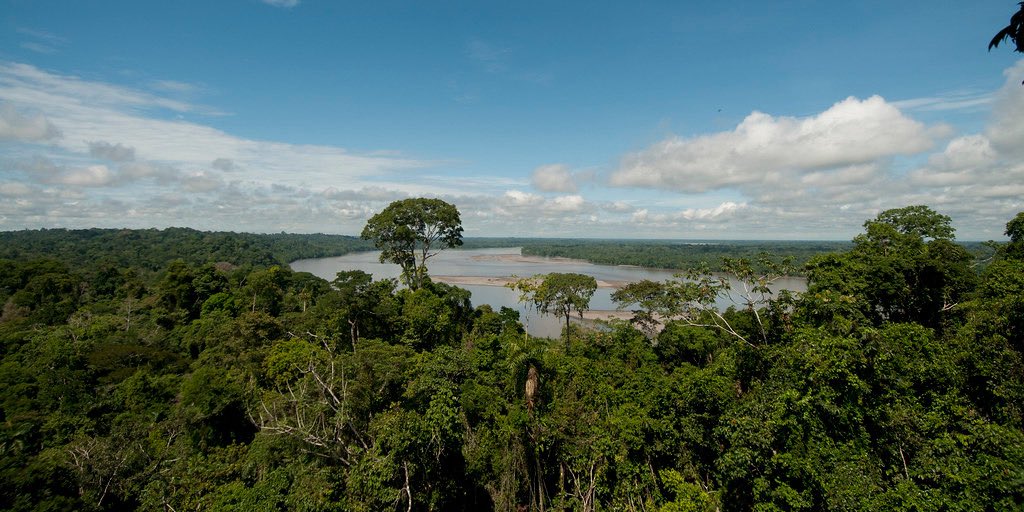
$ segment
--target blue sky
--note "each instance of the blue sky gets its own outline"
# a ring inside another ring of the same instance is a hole
[[[987,53],[986,45],[1017,7],[1012,1],[458,2],[224,1],[212,2],[73,2],[0,0],[0,228],[185,226],[211,230],[358,233],[368,217],[395,199],[413,196],[439,197],[459,206],[467,235],[749,239],[848,239],[882,209],[926,203],[953,218],[960,239],[1001,239],[1005,223],[1024,207],[1024,61],[1007,46]]]

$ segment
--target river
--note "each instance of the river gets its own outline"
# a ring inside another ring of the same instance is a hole
[[[503,306],[518,310],[525,326],[531,335],[556,337],[560,335],[561,325],[558,318],[540,314],[518,301],[518,293],[503,286],[480,284],[490,278],[526,277],[554,272],[587,274],[609,285],[616,285],[648,279],[656,281],[671,279],[679,271],[628,266],[596,265],[585,261],[560,258],[522,257],[519,248],[496,248],[467,250],[455,249],[445,250],[428,260],[429,273],[438,281],[457,281],[459,286],[471,292],[473,305],[489,304],[496,310]],[[396,278],[401,274],[398,265],[379,263],[379,251],[353,253],[338,257],[299,260],[291,263],[291,268],[298,272],[308,272],[327,280],[333,280],[339,271],[360,270],[372,274],[375,279]],[[592,311],[611,311],[617,308],[610,296],[615,290],[614,286],[598,287],[589,305]],[[807,288],[803,278],[787,278],[776,282],[772,289],[786,289],[800,292]],[[719,303],[722,309],[732,304],[726,300]]]

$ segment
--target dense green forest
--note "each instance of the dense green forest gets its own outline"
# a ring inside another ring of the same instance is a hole
[[[669,241],[554,240],[545,242],[540,241],[523,246],[522,254],[526,255],[583,259],[597,264],[618,265],[632,265],[651,268],[685,269],[704,263],[708,264],[713,271],[722,271],[722,258],[747,258],[753,260],[760,254],[769,253],[775,261],[789,260],[798,272],[807,261],[816,255],[849,249],[853,245],[848,242],[822,241]]]
[[[581,259],[597,264],[614,265],[632,265],[650,268],[687,269],[698,265],[707,264],[710,270],[717,272],[725,270],[722,262],[729,258],[745,258],[754,262],[757,268],[762,269],[756,262],[761,255],[768,254],[772,262],[779,263],[786,261],[792,266],[795,275],[803,275],[806,263],[814,257],[825,253],[846,251],[853,247],[852,242],[832,241],[665,241],[562,239],[530,240],[520,243],[524,255]],[[994,251],[990,244],[978,242],[959,242],[962,246],[984,264]]]
[[[333,282],[290,270],[284,261],[370,247],[366,241],[321,235],[246,235],[178,230],[50,230],[0,234],[0,508],[11,510],[624,510],[637,511],[792,510],[1019,510],[1024,497],[1024,213],[1007,223],[1009,239],[984,265],[954,239],[950,219],[921,206],[888,211],[865,223],[864,232],[838,250],[810,257],[801,266],[810,283],[806,294],[771,297],[751,308],[712,313],[686,293],[657,295],[664,322],[661,331],[644,331],[623,320],[594,331],[573,324],[563,340],[527,337],[514,310],[473,306],[468,291],[434,282],[412,289],[359,272],[341,272]],[[756,287],[763,274],[740,276]]]
[[[298,259],[337,256],[356,251],[373,249],[372,244],[357,237],[338,235],[312,234],[254,234],[223,232],[204,232],[186,228],[169,228],[163,230],[95,229],[77,230],[53,229],[0,232],[0,258],[22,260],[49,258],[77,267],[103,265],[150,270],[159,270],[175,259],[179,259],[191,265],[200,265],[213,262],[258,266],[286,265]]]

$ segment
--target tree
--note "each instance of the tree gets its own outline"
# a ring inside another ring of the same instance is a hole
[[[1024,212],[1019,212],[1014,218],[1007,223],[1005,233],[1013,243],[1024,242]]]
[[[660,324],[659,318],[674,308],[679,301],[672,292],[672,287],[665,283],[645,279],[641,281],[630,283],[612,293],[611,298],[621,310],[630,305],[635,305],[640,309],[634,309],[631,323],[637,325],[649,339],[653,339],[657,333]]]
[[[972,257],[963,247],[955,243],[950,218],[921,205],[883,211],[875,219],[864,222],[866,232],[853,238],[854,248],[848,253],[815,257],[807,266],[809,284],[807,297],[817,297],[835,293],[856,303],[864,317],[878,324],[885,322],[917,322],[930,327],[940,327],[944,314],[958,305],[974,287],[976,276],[970,266]]]
[[[568,346],[571,313],[575,311],[582,319],[582,313],[589,308],[589,302],[597,287],[596,279],[591,276],[575,273],[552,273],[544,275],[539,275],[513,282],[508,286],[521,292],[521,299],[531,302],[541,314],[553,314],[559,317],[565,318],[566,332],[566,342]]]
[[[428,280],[426,261],[444,249],[462,245],[462,228],[459,213],[455,206],[439,199],[411,198],[393,202],[386,208],[369,219],[361,234],[362,239],[372,240],[377,248],[381,250],[380,261],[398,264],[402,269],[402,280],[413,291],[423,286]]]
[[[954,230],[951,225],[951,218],[945,215],[936,212],[926,205],[914,205],[901,208],[890,209],[882,212],[873,220],[866,221],[864,225],[870,238],[873,234],[872,227],[885,225],[904,235],[914,236],[921,239],[950,240],[954,239]]]
[[[1009,24],[998,32],[990,42],[988,47],[989,51],[1007,39],[1012,40],[1016,46],[1015,51],[1024,53],[1024,2],[1019,2],[1020,10],[1012,15]]]
[[[793,273],[789,259],[780,262],[773,261],[769,254],[763,253],[754,261],[744,258],[723,258],[721,266],[725,273],[713,273],[705,262],[664,282],[642,281],[630,284],[612,294],[612,300],[622,309],[636,304],[642,309],[634,310],[633,323],[640,325],[651,338],[659,323],[677,319],[690,326],[716,328],[753,347],[758,345],[731,322],[720,308],[718,301],[723,299],[742,305],[744,309],[743,314],[750,316],[757,331],[759,342],[768,341],[768,325],[762,315],[762,308],[776,309],[789,298],[788,293],[774,299],[771,287],[777,280]]]
[[[364,316],[369,315],[372,308],[371,302],[372,298],[368,292],[372,284],[372,275],[359,270],[336,272],[336,279],[331,283],[340,293],[342,309],[345,314],[349,327],[352,346],[355,351],[359,333],[359,325]]]

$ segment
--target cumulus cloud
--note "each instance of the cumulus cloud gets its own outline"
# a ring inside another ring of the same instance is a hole
[[[21,112],[12,105],[6,103],[0,106],[0,140],[10,140],[30,142],[46,141],[61,137],[61,131],[43,115],[38,113],[28,114]]]
[[[994,146],[1009,154],[1018,155],[1024,155],[1024,98],[1024,87],[1020,86],[1024,78],[1024,60],[1019,60],[1015,65],[1004,72],[1006,80],[1001,90],[997,93],[993,110],[993,120],[986,129],[984,133],[991,141]]]
[[[707,223],[722,224],[734,221],[743,213],[749,212],[752,208],[745,203],[738,203],[731,201],[726,201],[715,206],[700,208],[688,208],[680,210],[659,212],[652,212],[648,209],[640,209],[633,212],[630,218],[632,223],[657,225],[663,227],[680,229],[684,228],[691,229],[702,226]]]
[[[115,181],[116,176],[109,168],[104,165],[94,165],[78,169],[71,169],[55,177],[52,182],[68,185],[87,187],[97,187],[109,185]]]
[[[90,155],[97,158],[101,158],[117,162],[125,162],[135,160],[135,153],[134,148],[128,147],[121,144],[112,144],[102,141],[88,143]]]
[[[578,212],[583,210],[586,204],[586,203],[582,196],[578,195],[570,195],[566,196],[560,196],[552,199],[548,208],[552,211],[559,212]]]
[[[925,164],[908,172],[906,181],[913,189],[906,197],[918,196],[920,202],[928,204],[952,216],[959,228],[976,238],[994,238],[1001,235],[1001,225],[1024,207],[1020,199],[1024,194],[1024,132],[1019,121],[1024,117],[1024,89],[1019,85],[1024,76],[1024,61],[1020,61],[1006,72],[1006,82],[994,96],[992,121],[979,133],[962,135],[951,140],[942,151],[929,156]]]
[[[728,187],[739,187],[776,182],[786,173],[801,173],[868,163],[896,155],[910,155],[929,149],[940,132],[905,116],[878,95],[863,100],[852,97],[837,103],[823,113],[808,118],[776,117],[760,112],[751,113],[732,131],[690,138],[672,137],[625,157],[609,179],[612,186],[630,186],[673,189],[680,192],[697,193]]]
[[[688,138],[671,137],[623,158],[608,180],[614,186],[644,187],[677,192],[682,197],[704,202],[712,196],[732,196],[714,206],[701,206],[679,210],[648,204],[632,213],[631,222],[648,229],[658,225],[663,230],[714,230],[719,220],[728,219],[729,237],[757,236],[800,236],[797,231],[827,238],[843,238],[859,232],[861,223],[885,209],[923,203],[953,217],[962,239],[1000,238],[1002,224],[1023,208],[1020,198],[1024,188],[1024,116],[1024,60],[1007,71],[1007,81],[999,91],[975,98],[979,104],[991,101],[993,115],[983,131],[952,136],[949,126],[925,126],[877,96],[862,100],[849,98],[816,115],[805,118],[774,117],[754,112],[733,130]]]
[[[496,212],[500,215],[523,216],[548,215],[555,214],[562,215],[589,211],[591,207],[581,195],[567,195],[548,198],[541,195],[514,190],[505,191],[504,195],[498,202]]]
[[[535,169],[531,176],[531,182],[534,188],[541,191],[550,192],[576,192],[578,187],[573,174],[568,167],[562,164],[554,164],[540,166]]]
[[[989,125],[978,133],[951,134],[943,126],[928,126],[909,117],[909,112],[946,108],[937,100],[897,106],[878,97],[842,100],[817,115],[801,118],[752,113],[732,130],[687,137],[671,137],[622,158],[607,180],[614,186],[656,188],[655,194],[645,190],[603,189],[591,171],[574,170],[571,163],[540,166],[528,176],[503,177],[465,168],[457,159],[435,162],[405,158],[401,152],[351,152],[336,146],[290,144],[238,137],[200,123],[175,120],[175,113],[202,114],[205,108],[153,94],[152,90],[193,93],[171,83],[143,91],[42,71],[32,66],[0,63],[0,131],[11,151],[0,164],[0,229],[65,226],[142,227],[185,225],[203,229],[358,233],[368,217],[396,199],[417,196],[439,197],[459,206],[468,235],[718,238],[847,238],[860,231],[862,222],[884,209],[923,203],[951,216],[970,238],[998,238],[1005,222],[1024,207],[1024,133],[1018,120],[1024,117],[1023,63],[1008,71],[1006,88],[963,102],[990,100],[994,113]],[[480,46],[476,58],[502,59],[501,50]]]
[[[723,203],[711,208],[692,208],[681,211],[680,215],[683,219],[707,221],[712,220],[725,220],[732,217],[739,211],[747,207],[747,204],[738,204],[732,201]]]
[[[510,190],[505,193],[503,202],[506,206],[519,207],[531,207],[538,206],[544,203],[544,197],[540,195],[528,193],[516,190]]]

